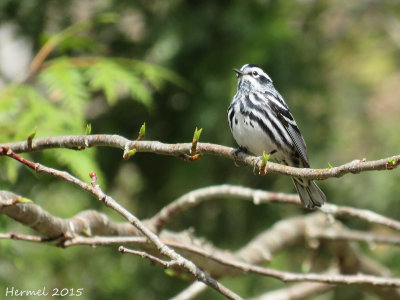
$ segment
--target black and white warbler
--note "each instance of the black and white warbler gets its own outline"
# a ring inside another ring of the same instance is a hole
[[[274,87],[271,79],[261,68],[253,64],[246,64],[240,70],[234,69],[237,74],[238,80],[237,92],[234,97],[228,109],[228,121],[234,138],[239,145],[239,149],[245,150],[259,156],[265,151],[266,154],[271,154],[271,160],[290,166],[305,168],[309,168],[310,166],[306,150],[306,144],[294,119],[288,107],[283,98]],[[322,205],[326,201],[326,197],[319,187],[313,181],[292,177],[294,184],[302,202],[306,207],[311,208]]]

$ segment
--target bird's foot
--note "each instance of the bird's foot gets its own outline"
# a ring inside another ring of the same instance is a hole
[[[238,148],[233,151],[233,153],[232,153],[235,166],[238,167],[240,166],[238,159],[239,152],[240,153],[246,153],[248,152],[247,148],[243,147],[244,146],[239,146]]]
[[[258,164],[257,160],[253,160],[253,174],[255,175],[259,175],[258,169],[259,170],[260,170],[258,166]]]

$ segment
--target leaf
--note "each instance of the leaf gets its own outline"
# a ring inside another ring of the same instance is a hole
[[[119,58],[117,60],[127,66],[138,72],[140,72],[144,79],[147,80],[157,89],[161,88],[162,83],[168,81],[188,91],[193,89],[191,83],[176,73],[170,70],[159,65],[154,64],[147,62],[139,60],[131,60]]]
[[[90,19],[80,22],[74,24],[55,34],[51,36],[45,41],[43,46],[39,51],[39,53],[50,53],[56,46],[60,46],[60,44],[67,43],[68,45],[68,39],[74,40],[79,32],[88,29],[94,25],[92,24],[103,23],[117,23],[120,19],[118,13],[111,13],[103,13],[96,16]],[[43,57],[47,57],[44,54]],[[94,41],[91,42],[94,43]]]
[[[162,67],[149,63],[136,60],[98,57],[82,58],[74,58],[62,57],[46,61],[37,78],[39,84],[5,84],[0,91],[0,139],[5,141],[20,140],[27,140],[26,133],[31,132],[33,128],[37,128],[37,135],[41,137],[76,134],[80,134],[87,123],[84,113],[91,98],[90,94],[94,91],[102,91],[111,105],[116,103],[121,96],[130,96],[135,100],[143,103],[148,107],[152,106],[152,94],[154,90],[159,88],[167,81],[176,81],[183,85],[184,80],[176,74]],[[98,169],[94,156],[86,151],[76,152],[68,151],[61,154],[57,152],[44,152],[44,158],[54,158],[61,164],[68,165],[72,172],[83,178],[87,171],[80,171],[82,165],[90,171]],[[82,24],[76,27],[68,29],[56,37],[51,37],[48,42],[50,50],[70,37],[73,41],[73,33],[83,29],[86,25]],[[8,180],[16,181],[19,167],[15,164],[4,164],[3,168]],[[139,133],[140,139],[144,138],[145,132],[145,123]],[[86,128],[86,133],[91,134],[90,123]],[[195,129],[199,138],[201,130]],[[79,156],[78,162],[73,160]],[[34,133],[29,137],[34,139]],[[116,16],[110,15],[111,19]]]
[[[132,76],[130,80],[129,86],[130,90],[131,97],[138,100],[143,103],[147,106],[150,107],[152,103],[151,104],[152,100],[151,94],[148,87],[145,85],[143,81],[138,78],[140,77]]]
[[[55,103],[59,102],[62,107],[75,115],[83,116],[85,104],[89,101],[89,94],[85,84],[85,78],[80,70],[69,63],[67,59],[63,58],[52,61],[52,64],[39,75],[39,81],[46,86],[50,99]]]
[[[0,138],[6,140],[26,140],[26,132],[30,132],[33,128],[37,127],[41,136],[51,135],[55,135],[55,131],[66,134],[71,134],[71,129],[78,133],[77,129],[82,126],[83,115],[72,114],[67,110],[61,108],[59,103],[54,103],[45,98],[37,89],[32,86],[26,85],[13,86],[8,86],[6,96],[0,95],[0,108],[5,101],[10,101],[14,107],[10,107],[4,106],[0,114],[4,113],[4,117],[1,118],[0,127]]]
[[[123,66],[110,59],[100,59],[86,70],[86,75],[89,82],[89,86],[92,91],[103,91],[109,104],[114,105],[117,101],[119,97],[129,94],[135,99],[149,106],[151,103],[151,94],[148,88],[142,80],[133,72],[128,70]]]

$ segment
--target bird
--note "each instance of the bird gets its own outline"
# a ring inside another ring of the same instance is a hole
[[[233,69],[238,79],[237,90],[228,108],[228,122],[233,136],[239,147],[237,151],[249,152],[255,155],[260,156],[265,153],[270,155],[270,159],[278,163],[299,168],[310,168],[309,160],[307,154],[306,143],[288,106],[281,95],[275,88],[271,79],[258,65],[252,64],[245,64],[241,69]],[[303,205],[310,209],[322,206],[326,201],[326,196],[314,181],[297,177],[292,177],[293,182]]]

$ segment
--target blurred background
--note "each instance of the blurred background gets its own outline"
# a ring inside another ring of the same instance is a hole
[[[24,140],[36,129],[36,137],[84,134],[87,123],[91,124],[93,134],[118,134],[134,140],[142,123],[146,122],[146,139],[172,143],[191,142],[195,127],[204,128],[199,141],[236,147],[227,122],[226,110],[236,90],[236,76],[232,70],[250,62],[260,65],[270,76],[290,107],[305,138],[312,167],[319,168],[338,165],[357,159],[379,159],[399,153],[400,77],[400,1],[313,1],[309,0],[285,1],[117,1],[113,0],[27,1],[0,0],[0,143]],[[194,189],[216,184],[228,183],[279,192],[296,192],[289,177],[276,175],[254,176],[251,168],[235,167],[232,161],[208,155],[191,164],[175,158],[139,153],[128,161],[123,160],[121,150],[98,148],[83,151],[49,150],[24,156],[49,166],[69,171],[88,182],[90,171],[97,171],[104,190],[142,219],[151,217],[169,202]],[[39,244],[0,240],[0,291],[11,286],[23,289],[54,288],[84,288],[82,299],[166,299],[181,291],[188,283],[173,277],[140,258],[119,254],[116,247],[73,247],[66,250]],[[235,250],[279,220],[308,212],[301,208],[276,204],[257,206],[249,202],[225,199],[205,203],[179,216],[169,225],[169,229],[179,231],[192,228],[196,236],[207,238],[218,247]],[[30,199],[55,215],[67,218],[85,209],[98,209],[116,220],[123,220],[89,195],[69,184],[44,175],[37,175],[9,159],[0,159],[0,188],[12,191]],[[400,214],[400,177],[397,169],[390,172],[368,172],[319,182],[330,203],[368,209],[398,219]],[[221,281],[245,298],[282,286],[277,280],[250,275]],[[282,270],[299,271],[311,257],[310,249],[298,248],[279,254],[269,266]],[[400,254],[398,248],[371,245],[362,249],[365,253],[394,270],[400,270]],[[359,288],[341,287],[317,299],[371,299]],[[4,216],[0,220],[1,232],[33,233]],[[353,228],[373,231],[382,230],[362,222],[346,220],[346,224]],[[221,295],[209,290],[198,299],[220,299]]]

